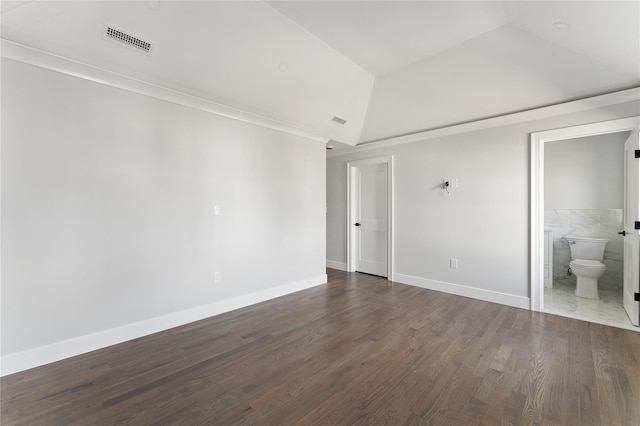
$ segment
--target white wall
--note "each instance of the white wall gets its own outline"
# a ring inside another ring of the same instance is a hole
[[[394,280],[523,307],[529,307],[529,163],[529,133],[538,131],[618,118],[639,115],[640,107],[637,101],[594,110],[461,134],[342,155],[333,153],[327,160],[327,257],[329,265],[346,263],[346,162],[385,155],[394,155],[395,185],[395,263]],[[442,180],[457,177],[460,187],[447,196],[440,188]],[[459,269],[448,268],[451,257],[459,258]]]
[[[325,266],[325,149],[323,144],[25,64],[2,59],[2,360],[115,328],[127,335],[127,327],[164,316],[166,326],[180,322],[180,318],[166,316],[205,305],[199,316],[215,313],[219,301],[234,300],[234,307],[326,281]],[[213,271],[221,271],[223,282],[213,285]],[[221,205],[222,215],[213,217],[213,205]],[[67,346],[60,352],[73,353]]]
[[[553,142],[545,144],[545,209],[618,209],[623,207],[624,170],[624,143],[629,136],[629,132],[622,132]]]

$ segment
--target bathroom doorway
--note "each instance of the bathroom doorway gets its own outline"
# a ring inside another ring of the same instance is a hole
[[[531,289],[532,309],[614,326],[639,330],[633,326],[623,306],[624,249],[623,224],[625,176],[624,145],[632,130],[639,128],[640,118],[627,119],[532,134],[532,229],[531,240],[532,260]],[[571,257],[567,235],[608,239],[603,260],[606,269],[598,281],[600,298],[596,300],[575,297],[576,276],[568,270]]]

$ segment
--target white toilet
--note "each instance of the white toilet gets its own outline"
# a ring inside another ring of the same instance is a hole
[[[569,235],[565,237],[569,243],[571,255],[570,268],[577,278],[576,288],[574,293],[576,296],[591,299],[599,299],[598,286],[598,280],[606,270],[606,266],[602,263],[603,259],[605,246],[609,240],[602,238],[597,238],[581,237]]]

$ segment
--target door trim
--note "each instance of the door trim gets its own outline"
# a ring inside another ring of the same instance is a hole
[[[530,138],[530,146],[531,150],[530,157],[530,191],[531,195],[530,204],[530,287],[531,311],[543,311],[544,292],[543,273],[544,248],[543,246],[544,236],[544,149],[545,143],[550,142],[596,135],[629,131],[640,128],[640,116],[551,130],[531,133]]]
[[[387,231],[388,235],[387,242],[387,279],[392,280],[394,268],[394,256],[393,258],[394,240],[393,218],[394,214],[393,156],[386,156],[362,160],[347,162],[347,235],[347,272],[355,272],[356,263],[357,248],[355,243],[356,239],[356,230],[353,224],[356,220],[355,215],[356,210],[355,205],[356,183],[355,174],[357,166],[370,165],[387,164]]]

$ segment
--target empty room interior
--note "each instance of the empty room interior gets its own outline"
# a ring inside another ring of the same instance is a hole
[[[0,251],[0,422],[4,425],[110,425],[114,424],[407,425],[640,425],[640,1],[5,1],[0,2]]]

